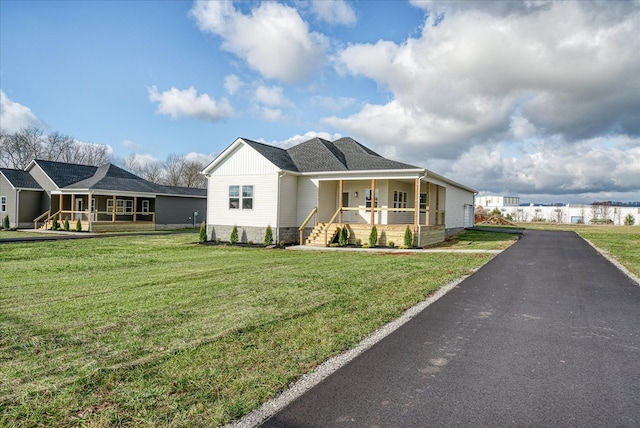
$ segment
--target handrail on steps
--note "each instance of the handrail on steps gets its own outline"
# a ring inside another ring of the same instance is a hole
[[[300,241],[300,245],[303,245],[303,239],[304,229],[313,216],[317,214],[317,207],[314,207],[309,214],[302,224],[299,228]],[[317,224],[317,217],[316,215],[316,220],[314,226]]]
[[[37,224],[41,219],[47,216],[49,216],[50,212],[50,210],[47,210],[35,219],[33,220],[34,224],[34,229],[38,229]]]
[[[337,215],[342,211],[342,207],[340,207],[334,214],[328,223],[325,229],[325,236],[324,243],[325,247],[328,246],[328,231],[333,223]]]

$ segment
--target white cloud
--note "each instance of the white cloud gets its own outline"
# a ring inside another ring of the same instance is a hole
[[[213,154],[207,154],[192,152],[190,152],[184,155],[186,160],[190,162],[199,162],[205,165],[207,165],[214,159],[215,155]]]
[[[225,77],[224,81],[224,85],[226,90],[229,95],[234,95],[244,84],[240,79],[239,77],[233,74],[230,74]]]
[[[281,109],[276,109],[263,106],[259,108],[260,113],[263,119],[271,122],[285,120],[286,116]]]
[[[32,111],[27,107],[11,100],[6,95],[1,89],[0,91],[0,126],[5,132],[12,133],[18,132],[23,128],[27,128],[33,126],[39,127],[42,125],[40,121]]]
[[[343,0],[312,0],[311,7],[312,12],[321,20],[331,24],[337,24],[350,26],[355,24],[357,22],[357,18],[355,12],[352,7]]]
[[[157,113],[168,115],[173,118],[184,117],[193,117],[206,119],[214,122],[227,118],[233,114],[233,109],[226,100],[217,101],[213,99],[207,94],[198,94],[195,88],[191,87],[185,90],[180,90],[173,87],[165,92],[159,93],[156,87],[154,86],[148,89],[150,101],[158,103]]]
[[[300,135],[299,134],[284,140],[276,141],[268,141],[261,139],[258,141],[268,144],[280,147],[285,149],[307,141],[316,137],[324,139],[330,141],[334,141],[338,139],[343,137],[343,135],[338,133],[330,133],[322,131],[318,132],[312,131],[307,132],[307,133]]]
[[[306,80],[326,61],[327,39],[322,35],[311,31],[295,9],[279,3],[265,2],[252,10],[250,14],[246,15],[236,10],[232,2],[226,1],[197,1],[190,13],[202,31],[222,37],[222,48],[234,54],[245,61],[252,68],[268,78],[281,80],[289,82]]]
[[[632,164],[638,161],[637,149],[618,144],[613,147],[601,147],[594,143],[603,139],[618,141],[640,137],[640,58],[640,10],[629,2],[474,2],[417,1],[411,2],[429,12],[421,36],[398,43],[382,40],[375,43],[350,45],[336,55],[335,69],[341,74],[370,79],[390,94],[390,101],[380,104],[366,104],[357,112],[346,117],[332,116],[324,119],[325,123],[372,145],[379,153],[412,163],[454,174],[459,181],[477,187],[486,184],[496,190],[500,185],[518,187],[520,191],[579,193],[606,189],[630,191],[628,176],[640,182]],[[640,190],[635,185],[636,199]]]
[[[276,86],[267,87],[260,84],[256,89],[255,93],[255,97],[258,102],[266,105],[273,106],[291,106],[292,104],[284,95],[282,87]]]

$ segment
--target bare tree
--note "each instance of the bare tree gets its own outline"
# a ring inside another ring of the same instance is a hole
[[[201,188],[205,188],[207,183],[205,176],[201,174],[201,172],[205,166],[202,162],[196,161],[187,161],[184,170],[182,185],[186,187]]]
[[[142,178],[153,183],[161,184],[163,179],[163,168],[161,162],[140,162],[136,156],[132,154],[125,161],[125,169]]]
[[[174,154],[173,153],[168,156],[164,166],[164,184],[171,186],[181,186],[182,184],[186,166],[187,162],[185,157],[180,155]]]
[[[70,137],[57,132],[44,136],[44,132],[38,127],[29,127],[12,134],[0,131],[0,164],[11,168],[24,169],[34,159],[48,160],[71,163],[76,163],[97,166],[109,162],[111,157],[107,146],[96,144],[79,142]]]
[[[40,144],[43,131],[36,127],[29,127],[13,134],[8,134],[2,133],[2,140],[0,140],[0,162],[4,165],[10,168],[23,169],[34,159],[39,158],[42,153],[42,149]]]

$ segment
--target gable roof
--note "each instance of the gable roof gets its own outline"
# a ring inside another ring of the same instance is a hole
[[[58,188],[62,188],[77,182],[88,178],[94,175],[98,167],[94,166],[75,164],[44,160],[35,160],[31,162],[38,165],[53,182]]]
[[[190,188],[175,186],[166,186],[150,182],[115,165],[108,163],[98,166],[93,166],[41,160],[34,160],[30,165],[37,164],[60,190],[69,190],[82,189],[154,194],[159,195],[201,197],[206,197],[206,189]],[[16,170],[21,176],[25,175],[41,189],[41,187],[27,171]]]
[[[0,174],[2,174],[13,187],[15,189],[23,189],[42,190],[42,188],[38,182],[27,172],[23,170],[12,169],[6,168],[0,168]]]
[[[300,173],[385,170],[424,170],[424,169],[385,158],[349,137],[341,138],[333,142],[316,137],[292,147],[284,149],[243,138],[238,139],[207,166],[204,171],[205,174],[211,171],[213,167],[221,161],[231,148],[242,142],[251,147],[276,166],[282,170]]]

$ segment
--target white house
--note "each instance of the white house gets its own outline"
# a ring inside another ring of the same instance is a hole
[[[385,245],[392,241],[401,245],[407,225],[413,231],[414,245],[423,246],[444,240],[445,235],[473,225],[473,211],[475,190],[457,183],[426,169],[386,159],[347,136],[332,142],[317,137],[288,149],[283,149],[239,137],[203,170],[208,182],[207,211],[207,230],[209,239],[228,241],[233,227],[237,226],[240,242],[263,242],[266,228],[270,225],[276,242],[327,245],[333,240],[338,229],[345,227],[349,230],[351,243],[360,240],[367,243],[373,224],[377,227],[380,245]]]

